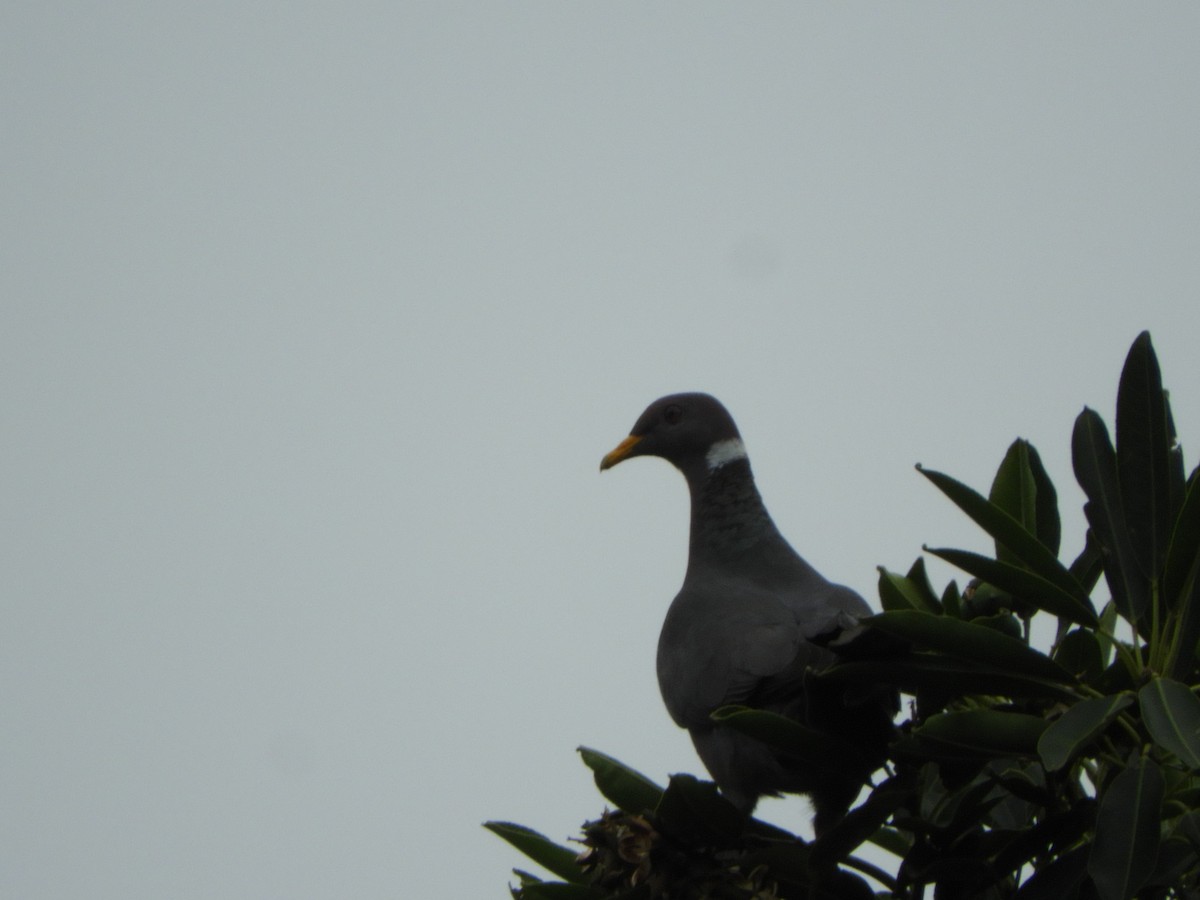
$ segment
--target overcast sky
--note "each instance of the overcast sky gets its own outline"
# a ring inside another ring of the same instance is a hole
[[[1070,425],[1085,403],[1111,418],[1121,361],[1140,329],[1153,332],[1190,467],[1200,448],[1200,8],[1193,4],[135,3],[6,3],[0,11],[0,574],[0,895],[21,899],[502,897],[519,855],[478,826],[485,818],[515,819],[563,840],[604,807],[574,749],[591,744],[660,779],[701,766],[660,705],[652,662],[659,623],[684,573],[687,519],[684,481],[660,460],[638,460],[600,476],[596,466],[654,397],[683,389],[715,392],[738,418],[768,505],[795,547],[823,572],[877,602],[875,565],[905,570],[925,543],[986,548],[980,533],[911,468],[919,461],[986,489],[1008,443],[1022,435],[1037,444],[1064,500],[1066,556],[1082,546],[1080,496],[1069,470]],[[805,828],[805,803],[766,802],[763,816]]]

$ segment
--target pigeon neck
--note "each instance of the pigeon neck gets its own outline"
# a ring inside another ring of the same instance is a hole
[[[778,533],[766,510],[753,478],[748,460],[742,458],[710,469],[689,480],[691,503],[690,549],[692,561],[735,556],[770,538],[777,537]]]

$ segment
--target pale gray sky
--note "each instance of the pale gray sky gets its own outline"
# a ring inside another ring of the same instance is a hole
[[[660,461],[637,461],[600,477],[596,466],[651,399],[674,390],[710,390],[738,418],[769,506],[790,540],[822,571],[875,599],[875,565],[906,569],[924,543],[985,547],[976,530],[911,469],[918,460],[985,488],[1008,443],[1019,434],[1036,442],[1067,506],[1065,553],[1083,540],[1069,458],[1070,424],[1086,402],[1110,417],[1123,353],[1141,328],[1153,331],[1190,465],[1200,449],[1200,8],[1193,4],[233,3],[11,3],[0,10],[0,364],[4,458],[0,471],[0,896],[19,898],[280,898],[501,897],[518,854],[478,827],[485,818],[515,819],[563,839],[604,807],[573,748],[593,744],[658,778],[701,767],[658,699],[652,654],[661,617],[683,574],[687,506],[683,481]],[[801,828],[806,806],[797,799],[763,805],[764,816]]]

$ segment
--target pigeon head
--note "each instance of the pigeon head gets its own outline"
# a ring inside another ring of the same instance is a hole
[[[638,419],[628,437],[602,459],[600,466],[602,471],[630,458],[638,456],[657,456],[673,464],[691,479],[733,461],[746,458],[746,452],[735,423],[726,409],[717,399],[705,393],[682,393],[665,396],[653,402]]]

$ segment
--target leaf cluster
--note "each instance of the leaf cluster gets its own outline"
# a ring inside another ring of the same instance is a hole
[[[871,897],[867,875],[890,897],[1042,899],[1200,897],[1200,468],[1187,477],[1151,336],[1143,332],[1129,350],[1118,387],[1115,445],[1101,416],[1086,407],[1076,420],[1070,441],[1074,474],[1086,497],[1084,546],[1069,564],[1060,561],[1061,527],[1057,494],[1034,446],[1021,439],[1009,446],[986,496],[943,473],[918,466],[919,472],[991,537],[993,554],[924,547],[971,577],[964,590],[955,581],[935,591],[921,557],[904,574],[879,569],[880,612],[835,645],[842,661],[817,676],[850,692],[885,684],[910,698],[885,770],[860,805],[812,842],[736,813],[709,782],[676,774],[665,789],[603,754],[581,750],[612,810],[584,826],[579,854],[521,826],[495,822],[486,825],[561,880],[552,882],[519,870],[514,895],[525,899]],[[795,722],[757,710],[727,707],[713,716],[726,725],[793,752],[828,759],[846,751]],[[894,865],[883,869],[857,856],[866,841],[892,854]],[[1099,611],[1092,598],[1108,593]]]

